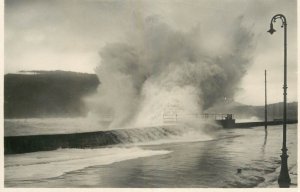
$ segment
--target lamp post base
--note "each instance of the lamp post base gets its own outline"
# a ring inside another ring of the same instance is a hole
[[[281,167],[280,174],[278,179],[278,183],[281,189],[282,188],[289,188],[291,181],[290,177],[289,176],[287,161],[288,156],[287,153],[287,149],[282,149],[281,162]]]

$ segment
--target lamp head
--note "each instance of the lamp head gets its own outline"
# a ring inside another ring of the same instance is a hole
[[[270,25],[270,29],[266,32],[269,32],[271,35],[275,32],[277,31],[273,28],[273,23],[271,23]]]

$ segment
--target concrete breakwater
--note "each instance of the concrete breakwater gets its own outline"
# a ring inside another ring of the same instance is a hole
[[[264,126],[265,124],[265,122],[244,122],[242,123],[236,123],[234,124],[234,128],[247,128],[251,127]],[[267,125],[280,125],[284,123],[281,121],[269,121],[268,120]],[[299,122],[296,120],[287,120],[286,124],[295,124]]]
[[[42,135],[16,136],[9,136],[4,138],[4,149],[5,147],[4,154],[14,154],[32,152],[41,151],[45,151],[54,150],[60,148],[84,148],[108,145],[119,143],[121,141],[117,137],[113,132],[106,132],[101,131],[97,132],[76,133],[72,134],[64,134]]]
[[[181,136],[189,132],[193,132],[193,135],[197,134],[201,136],[199,130],[192,128],[187,127],[180,125],[167,125],[163,126],[151,127],[138,128],[124,129],[108,130],[104,131],[88,132],[65,134],[34,135],[12,136],[6,136],[4,139],[4,154],[13,154],[33,152],[54,150],[60,148],[93,148],[110,145],[122,143],[137,143],[148,142],[163,139]]]
[[[215,120],[215,122],[224,128],[248,128],[260,126],[264,126],[265,124],[270,125],[279,125],[283,124],[283,120],[281,119],[277,120],[269,121],[267,123],[263,121],[251,122],[244,122],[236,123],[236,121],[231,114],[228,114],[226,117],[219,120]],[[298,120],[296,119],[287,119],[286,123],[289,124],[294,124],[298,123]]]
[[[197,134],[199,130],[182,126],[183,125],[169,125],[163,126],[128,129],[122,129],[91,132],[73,133],[65,134],[33,135],[11,136],[4,136],[4,154],[15,154],[33,152],[54,150],[60,148],[92,148],[123,143],[135,143],[153,141],[161,139],[169,138],[173,136],[180,136],[192,131]],[[264,126],[265,122],[253,122],[235,123],[234,119],[216,121],[224,128],[249,128],[259,126]],[[267,125],[278,125],[282,124],[282,121],[269,121]],[[297,123],[297,120],[288,120],[287,123],[290,124]]]

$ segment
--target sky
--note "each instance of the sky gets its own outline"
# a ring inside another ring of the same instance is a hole
[[[151,17],[157,17],[175,29],[181,31],[186,31],[199,25],[204,33],[210,33],[215,45],[208,44],[213,50],[214,46],[226,46],[226,36],[230,28],[235,27],[236,18],[242,17],[244,25],[248,27],[254,35],[255,46],[251,54],[252,58],[251,65],[240,83],[240,88],[235,97],[235,101],[251,105],[264,105],[264,70],[267,69],[268,89],[268,103],[282,102],[283,98],[283,30],[280,26],[280,20],[273,25],[277,32],[272,35],[266,32],[269,28],[271,18],[276,14],[280,13],[286,15],[288,27],[288,102],[297,101],[297,0],[286,1],[278,0],[168,0],[123,0],[5,0],[4,17],[4,73],[15,73],[21,70],[64,70],[91,73],[95,73],[95,69],[101,62],[101,49],[107,44],[122,41],[135,24],[142,24],[145,19]],[[224,38],[216,35],[224,33]]]

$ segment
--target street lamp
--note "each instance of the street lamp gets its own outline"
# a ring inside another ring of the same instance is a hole
[[[278,183],[280,187],[289,187],[291,181],[289,175],[288,170],[287,159],[288,159],[286,143],[286,116],[287,118],[286,112],[287,98],[286,100],[287,94],[287,24],[285,16],[281,14],[277,14],[271,19],[270,28],[268,31],[271,35],[272,34],[277,31],[273,28],[273,22],[276,22],[277,19],[281,19],[282,23],[281,27],[284,28],[284,83],[283,87],[284,93],[283,92],[284,97],[283,108],[283,137],[281,161],[281,167],[280,174],[278,179]]]

